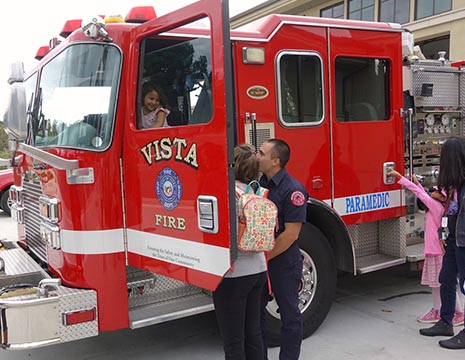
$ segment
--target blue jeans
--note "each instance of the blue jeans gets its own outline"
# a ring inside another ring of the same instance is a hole
[[[456,298],[457,278],[459,278],[460,291],[465,294],[463,287],[465,275],[465,247],[457,247],[455,237],[448,237],[446,241],[445,253],[439,277],[440,286],[441,308],[440,312],[441,318],[444,321],[448,324],[452,324],[452,320],[455,312]]]

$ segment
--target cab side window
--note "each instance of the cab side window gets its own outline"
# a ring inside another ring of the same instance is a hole
[[[287,126],[302,126],[315,125],[321,123],[324,117],[322,61],[318,54],[310,52],[286,51],[278,55],[278,65],[277,74],[279,86],[278,87],[278,102],[280,121]]]
[[[141,54],[142,54],[138,96],[137,127],[142,130],[151,127],[159,127],[193,125],[208,123],[211,119],[213,110],[211,75],[211,56],[210,39],[206,38],[179,40],[175,40],[160,35],[145,39],[141,44]],[[151,111],[156,115],[162,110],[166,119],[164,126],[148,126],[147,123],[155,120],[146,118]],[[146,106],[149,101],[147,95],[147,88],[155,89],[156,94],[152,92],[151,96],[158,105]],[[154,109],[154,106],[160,106],[159,110]]]
[[[390,67],[387,59],[374,58],[337,57],[335,64],[336,100],[336,114],[337,120],[343,122],[360,121],[387,120],[390,116]]]

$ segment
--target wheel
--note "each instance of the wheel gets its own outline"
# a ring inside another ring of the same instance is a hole
[[[299,306],[301,310],[303,318],[303,338],[309,337],[322,323],[326,317],[330,309],[335,294],[337,279],[337,271],[332,250],[327,240],[318,228],[310,224],[304,224],[300,234],[299,244],[301,252],[303,256],[303,267],[301,285],[299,292],[300,303]],[[279,346],[281,322],[279,312],[279,307],[274,299],[267,304],[266,325],[267,338],[269,346]]]
[[[10,216],[11,214],[10,208],[11,204],[9,200],[9,193],[8,189],[4,189],[6,190],[2,193],[0,200],[0,207],[4,212]]]

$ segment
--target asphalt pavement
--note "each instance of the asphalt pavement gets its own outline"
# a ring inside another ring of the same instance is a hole
[[[392,360],[419,359],[424,360],[446,358],[451,360],[465,358],[465,350],[450,350],[439,348],[438,342],[442,337],[432,338],[421,336],[417,330],[425,326],[416,321],[416,316],[431,307],[431,294],[428,288],[420,285],[420,272],[410,272],[405,265],[395,267],[354,277],[348,274],[339,277],[336,297],[327,319],[313,335],[303,341],[301,359],[322,360]],[[21,360],[25,359],[42,360],[64,359],[69,360],[121,360],[125,359],[138,360],[147,359],[170,360],[178,359],[201,360],[223,359],[220,335],[215,321],[214,312],[203,314],[135,330],[125,329],[101,334],[96,337],[33,350],[11,351],[0,350],[0,360]],[[16,237],[16,227],[12,220],[0,211],[0,239],[5,238],[11,240]],[[269,360],[278,359],[278,348],[269,349]],[[462,328],[456,327],[456,333]]]

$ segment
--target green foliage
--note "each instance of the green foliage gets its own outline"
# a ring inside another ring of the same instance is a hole
[[[3,124],[4,123],[0,122],[0,158],[9,158],[13,155],[12,154],[8,149],[8,137],[5,131],[4,130]]]

